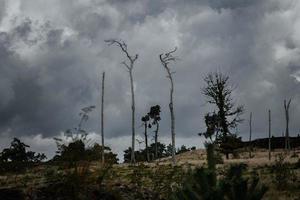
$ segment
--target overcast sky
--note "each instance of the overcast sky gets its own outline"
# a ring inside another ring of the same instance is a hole
[[[162,107],[162,116],[160,136],[164,143],[170,143],[170,120],[168,107],[169,85],[165,72],[158,59],[158,55],[177,46],[178,50],[175,54],[181,59],[170,66],[175,72],[175,106],[177,145],[202,146],[201,140],[196,133],[206,130],[202,119],[205,113],[212,110],[201,93],[201,88],[204,87],[203,79],[206,74],[218,70],[230,76],[230,81],[235,87],[234,98],[237,104],[244,104],[246,111],[243,117],[246,121],[236,129],[244,140],[248,140],[248,124],[249,112],[253,111],[253,136],[264,138],[267,134],[267,110],[272,109],[273,136],[281,135],[285,128],[283,102],[285,98],[292,98],[290,134],[294,136],[298,134],[300,129],[300,94],[300,1],[296,0],[127,0],[7,0],[0,0],[0,149],[7,147],[12,137],[20,137],[34,150],[44,152],[51,157],[55,151],[55,145],[52,138],[59,135],[65,130],[76,126],[79,120],[78,114],[82,107],[93,105],[97,106],[84,126],[94,140],[99,142],[100,116],[100,79],[102,71],[106,71],[105,114],[105,138],[114,151],[119,153],[130,145],[130,111],[130,89],[128,73],[120,63],[126,58],[116,46],[106,46],[104,39],[119,38],[127,42],[130,54],[140,54],[134,69],[134,81],[136,97],[137,132],[142,138],[141,116],[148,112],[151,106],[158,104]]]

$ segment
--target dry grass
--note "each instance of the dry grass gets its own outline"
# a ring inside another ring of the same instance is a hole
[[[285,154],[283,150],[276,150],[271,152],[271,160],[268,159],[268,151],[264,149],[255,149],[252,153],[253,158],[249,158],[249,153],[246,151],[241,150],[239,154],[239,158],[231,158],[227,160],[224,155],[223,158],[224,164],[227,165],[240,163],[244,163],[246,164],[250,167],[257,167],[269,165],[273,165],[275,161],[276,155],[283,154]],[[194,166],[203,166],[206,162],[206,151],[203,149],[200,149],[196,150],[183,153],[179,155],[176,155],[177,164],[180,165],[186,165],[186,164]],[[286,155],[285,162],[292,163],[296,163],[300,157],[300,149],[295,150],[296,158],[291,156],[295,153],[290,151],[290,155]],[[169,156],[168,158],[164,158],[157,161],[156,162],[156,163],[161,164],[171,164],[171,159]],[[153,165],[153,162],[152,164],[149,165]]]
[[[276,155],[285,153],[283,150],[277,150],[272,152],[272,158],[269,162],[268,155],[268,151],[264,149],[256,149],[252,152],[253,158],[249,158],[249,153],[246,151],[241,151],[238,158],[231,158],[227,161],[223,155],[224,164],[218,165],[218,169],[222,170],[232,164],[246,163],[249,167],[249,173],[252,169],[256,169],[260,176],[262,182],[270,188],[266,195],[265,199],[283,200],[288,199],[297,199],[300,195],[299,186],[279,191],[274,185],[272,175],[270,169],[275,163],[275,159]],[[25,174],[17,175],[12,174],[4,176],[0,176],[0,187],[14,187],[21,188],[34,187],[43,184],[45,180],[43,177],[47,170],[45,167],[36,167]],[[192,151],[183,153],[179,155],[176,155],[177,164],[184,167],[186,166],[194,168],[206,165],[206,151],[202,149]],[[129,164],[117,164],[112,167],[113,175],[111,173],[113,182],[126,182],[127,176],[132,173],[132,169]],[[171,165],[171,159],[170,157],[164,158],[151,163],[142,163],[151,169],[155,169],[157,165]],[[298,149],[294,152],[292,152],[288,155],[285,155],[285,162],[290,163],[297,163],[300,157],[300,149]],[[89,171],[96,176],[101,168],[102,167],[100,162],[95,162],[90,164]],[[296,169],[295,174],[299,180],[296,184],[300,184],[300,169]]]

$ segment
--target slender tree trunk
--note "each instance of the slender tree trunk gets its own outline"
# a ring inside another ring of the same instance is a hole
[[[285,139],[285,150],[288,151],[288,144],[289,130],[289,116],[287,108],[285,108],[285,112],[286,124]]]
[[[173,97],[174,89],[173,80],[170,74],[171,79],[170,77],[171,82],[170,99],[170,103],[169,105],[171,117],[171,126],[172,142],[172,150],[173,148],[172,155],[172,162],[174,166],[176,164],[175,153],[176,149],[175,144],[175,119],[174,110]]]
[[[156,123],[155,138],[155,156],[156,160],[158,157],[158,144],[157,146],[158,140],[158,136],[159,124],[157,121]]]
[[[160,54],[159,57],[163,66],[166,70],[168,75],[167,74],[167,78],[169,78],[171,86],[170,91],[170,101],[169,106],[171,118],[171,126],[172,144],[172,163],[174,167],[176,164],[175,151],[176,153],[175,140],[175,122],[174,105],[173,101],[174,89],[174,84],[172,76],[173,73],[176,73],[171,71],[168,65],[170,61],[174,61],[177,59],[171,54],[174,53],[177,49],[176,47],[174,50],[164,54]]]
[[[145,144],[146,154],[146,158],[149,163],[150,159],[149,154],[148,144],[147,129],[148,124],[147,123],[146,121],[144,124],[145,130],[145,134],[144,132],[145,136]]]
[[[291,101],[291,98],[288,103],[286,102],[288,101],[284,100],[285,116],[286,120],[286,126],[285,141],[285,148],[286,152],[288,152],[289,154],[290,148],[289,133],[289,109]]]
[[[102,89],[101,104],[101,131],[102,147],[102,153],[101,151],[102,157],[102,163],[103,165],[105,161],[104,152],[104,86],[105,76],[105,72],[103,72],[102,75]]]
[[[269,137],[268,144],[269,156],[269,160],[271,160],[271,110],[269,110]]]
[[[252,156],[251,154],[252,148],[251,142],[252,140],[252,111],[250,114],[249,127],[250,127],[249,134],[249,158],[253,157]]]
[[[127,44],[123,41],[121,40],[110,39],[104,41],[110,45],[115,44],[120,47],[123,52],[126,56],[128,60],[127,62],[125,61],[122,62],[122,63],[126,68],[129,73],[130,78],[131,90],[132,106],[131,104],[132,112],[132,142],[131,159],[131,163],[135,163],[135,102],[134,93],[133,78],[133,74],[132,76],[135,61],[138,59],[138,54],[133,55],[135,56],[130,55],[127,48]],[[128,62],[129,60],[129,64]]]
[[[129,72],[130,76],[131,92],[132,106],[131,104],[132,112],[132,144],[131,161],[133,163],[135,163],[135,153],[134,155],[135,149],[135,98],[134,91],[133,78],[132,71],[133,65],[132,63],[131,70]]]

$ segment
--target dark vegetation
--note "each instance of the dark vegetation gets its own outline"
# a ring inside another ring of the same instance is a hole
[[[24,171],[28,168],[37,164],[46,159],[46,157],[44,154],[36,153],[31,151],[27,151],[26,148],[29,148],[29,146],[25,144],[15,137],[11,143],[9,148],[5,148],[0,154],[0,174],[3,174],[9,172],[19,173]]]
[[[171,156],[172,156],[172,146],[170,143],[167,147],[165,144],[159,142],[155,143],[157,144],[153,143],[148,147],[148,150],[150,161],[154,161],[156,159],[165,158]],[[137,162],[143,162],[147,161],[147,150],[145,149],[141,149],[143,150],[135,151],[135,157]],[[182,145],[181,147],[176,150],[176,154],[178,154],[190,151],[196,149],[196,147],[187,148],[185,145]],[[130,163],[131,147],[130,147],[124,151],[124,162],[126,163]],[[157,153],[157,157],[156,158],[155,153]]]
[[[205,117],[205,121],[207,128],[206,133],[200,133],[199,136],[203,135],[208,138],[212,141],[213,137],[215,138],[214,142],[218,147],[219,151],[225,154],[227,159],[229,158],[229,154],[236,154],[236,149],[241,148],[241,138],[236,136],[238,135],[232,131],[237,127],[237,125],[243,121],[240,117],[244,110],[243,105],[235,106],[232,96],[233,91],[232,87],[229,83],[229,77],[221,73],[217,72],[215,73],[211,73],[206,76],[204,80],[206,84],[204,88],[203,87],[202,92],[207,98],[207,103],[213,105],[217,110],[212,113],[207,113]]]
[[[229,167],[229,168],[221,178],[217,177],[215,151],[213,143],[207,143],[206,147],[207,153],[207,167],[198,168],[188,173],[183,183],[183,186],[172,195],[172,199],[177,200],[203,200],[220,200],[224,199],[237,200],[257,200],[262,199],[264,195],[268,189],[265,185],[260,185],[259,178],[255,172],[250,178],[245,178],[244,174],[247,168],[246,164],[233,165]]]
[[[246,147],[250,146],[258,148],[263,148],[267,149],[268,147],[268,138],[259,138],[261,139],[256,139],[250,142],[247,141],[243,142],[242,143],[242,147]],[[286,138],[284,137],[273,137],[275,136],[271,137],[271,149],[284,149],[285,147],[285,142]],[[291,149],[298,148],[300,147],[300,137],[299,135],[296,137],[290,137],[289,136],[290,146]]]

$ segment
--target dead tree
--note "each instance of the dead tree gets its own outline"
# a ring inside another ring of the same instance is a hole
[[[102,163],[103,165],[105,161],[104,154],[104,86],[105,76],[105,72],[103,72],[102,75],[102,88],[101,103],[101,133],[102,149]]]
[[[249,158],[253,157],[252,156],[251,154],[252,148],[251,141],[252,143],[252,112],[250,113],[249,128]]]
[[[170,101],[169,106],[171,118],[171,126],[172,144],[172,164],[174,165],[176,164],[175,155],[176,148],[175,145],[175,121],[174,106],[173,102],[174,88],[174,83],[172,75],[176,72],[170,70],[169,63],[172,62],[173,62],[177,60],[177,58],[173,56],[173,53],[175,53],[177,49],[175,46],[175,49],[169,52],[161,54],[159,56],[161,63],[166,71],[167,73],[167,77],[170,81],[171,86],[170,87]]]
[[[135,163],[135,153],[134,155],[135,149],[135,98],[133,82],[133,70],[135,62],[138,58],[138,54],[133,55],[135,56],[130,55],[127,48],[127,44],[123,41],[121,40],[109,39],[111,40],[106,40],[104,41],[108,43],[108,45],[112,45],[114,44],[118,46],[126,56],[127,57],[127,61],[123,61],[122,63],[125,67],[129,74],[131,90],[131,98],[132,102],[131,106],[132,112],[132,138],[131,157],[131,163]]]
[[[285,149],[288,153],[290,151],[290,147],[289,132],[289,111],[291,100],[290,98],[288,102],[286,101],[288,100],[284,100],[285,117],[286,119],[286,125],[285,140]]]
[[[269,157],[268,155],[270,161],[271,159],[271,110],[269,110],[268,112],[269,116],[268,114],[269,118],[269,127],[268,142],[268,147]]]

